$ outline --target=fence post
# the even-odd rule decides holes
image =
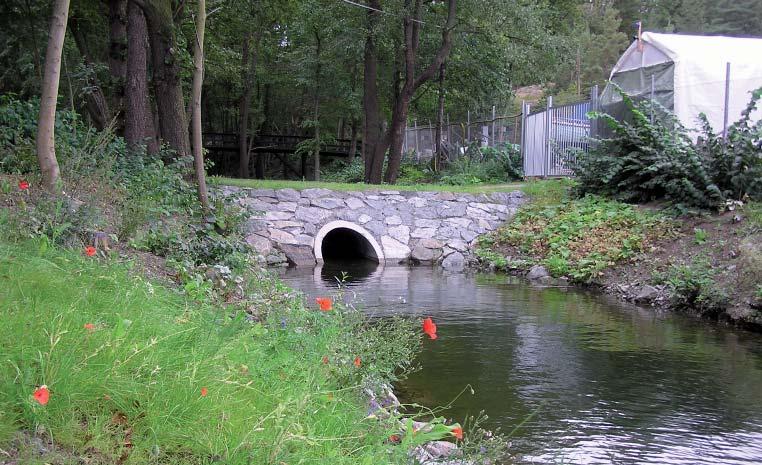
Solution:
[[[468,110],[467,112],[467,116],[466,135],[466,145],[468,145],[470,141],[470,110]]]
[[[416,157],[418,157],[419,149],[418,131],[417,128],[417,120],[414,120],[414,127],[415,141],[415,145]]]
[[[435,138],[435,134],[434,136],[433,128],[434,128],[430,120],[428,120],[430,138],[431,142],[431,146],[432,156],[433,158],[435,155],[435,151],[437,144],[438,143],[434,140]]]
[[[546,140],[544,145],[543,176],[547,176],[549,169],[549,160],[551,152],[551,118],[552,100],[552,96],[548,96],[545,114],[545,136]]]
[[[591,111],[596,112],[600,111],[599,89],[598,85],[594,85],[591,89]],[[598,136],[598,118],[594,119],[590,119],[590,132],[589,136],[591,139]]]
[[[528,111],[528,106],[524,100],[522,100],[521,109],[521,129],[520,150],[524,171],[525,177],[528,170],[527,162],[526,149],[526,135],[525,131],[526,127],[526,122]],[[514,135],[515,133],[515,127],[514,129]]]
[[[494,104],[492,107],[492,114],[491,133],[492,145],[490,146],[495,146],[497,138],[496,133],[495,127],[496,127],[495,123],[496,113],[496,107]],[[489,142],[488,145],[489,147]]]
[[[727,142],[727,133],[729,113],[729,101],[730,85],[730,81],[731,63],[727,61],[726,66],[725,91],[724,102],[723,130],[723,140]]]

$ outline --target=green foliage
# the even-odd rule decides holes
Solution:
[[[714,133],[705,115],[699,115],[703,128],[702,139],[697,147],[698,152],[704,159],[713,177],[714,181],[721,189],[726,197],[732,199],[743,199],[747,197],[756,200],[762,200],[762,119],[753,124],[751,117],[762,98],[762,87],[753,92],[752,99],[744,110],[740,119],[727,129],[727,141],[719,134]]]
[[[694,228],[694,243],[698,245],[700,245],[705,243],[707,239],[707,231],[701,228]]]
[[[594,279],[603,270],[618,261],[629,258],[645,250],[654,239],[669,229],[669,222],[658,214],[642,211],[630,205],[589,196],[582,199],[549,206],[534,205],[521,209],[512,222],[480,240],[479,247],[504,256],[508,253],[521,258],[521,263],[512,258],[511,264],[504,260],[508,268],[521,268],[536,264],[543,264],[553,276],[568,276],[577,281],[588,281]],[[490,257],[482,252],[483,257]]]
[[[705,259],[695,259],[691,264],[674,264],[665,272],[654,275],[656,282],[667,284],[672,291],[672,306],[677,309],[697,311],[701,316],[716,317],[722,313],[729,306],[729,296],[714,283],[714,272],[710,263]]]
[[[5,451],[14,431],[31,431],[54,440],[57,445],[98,465],[152,463],[198,464],[216,457],[228,464],[271,463],[321,463],[328,457],[336,464],[408,463],[407,450],[387,443],[388,435],[400,432],[393,420],[366,420],[363,389],[368,381],[391,380],[398,369],[404,370],[420,340],[415,321],[390,320],[381,325],[369,324],[359,312],[338,303],[329,313],[308,309],[281,284],[265,276],[252,277],[259,305],[270,307],[270,315],[260,323],[247,322],[243,313],[231,316],[203,302],[192,302],[173,291],[132,276],[118,265],[103,265],[82,256],[50,250],[40,254],[34,244],[10,245],[0,245],[0,273],[7,282],[0,289],[0,303],[5,319],[0,331],[0,445]],[[31,393],[43,383],[51,390],[50,402],[43,407],[32,400]],[[356,356],[362,357],[361,368],[351,364]],[[320,362],[327,355],[329,364]]]
[[[55,129],[55,140],[56,154],[64,179],[72,175],[110,175],[114,162],[120,154],[124,154],[126,150],[123,139],[117,137],[112,130],[97,131],[83,122],[77,113],[67,110],[58,110],[56,114]],[[39,109],[39,101],[35,99],[26,101],[18,100],[13,95],[0,96],[0,173],[28,174],[39,171],[36,155],[35,142]]]
[[[439,179],[442,184],[463,185],[486,183],[491,184],[507,182],[523,179],[523,167],[520,153],[517,147],[511,144],[507,144],[499,148],[470,146],[465,154],[454,161],[444,170]]]
[[[673,115],[660,111],[664,116],[651,123],[649,114],[652,108],[651,101],[635,102],[624,93],[620,93],[632,115],[632,122],[619,122],[607,114],[593,113],[591,117],[603,119],[614,132],[611,138],[599,141],[588,154],[579,154],[574,169],[578,181],[577,191],[581,196],[590,193],[604,195],[628,202],[646,202],[656,200],[666,200],[680,206],[704,208],[717,208],[724,200],[723,193],[713,180],[704,159],[697,151],[685,129]]]
[[[632,116],[632,122],[620,122],[606,114],[591,114],[592,117],[603,119],[615,133],[611,138],[599,141],[590,153],[578,155],[575,171],[578,180],[577,191],[582,195],[589,193],[607,195],[620,200],[638,202],[666,200],[679,207],[696,207],[704,209],[715,209],[721,206],[726,198],[741,199],[748,196],[755,200],[762,197],[762,120],[753,125],[749,119],[762,95],[762,89],[755,92],[741,119],[728,128],[728,142],[713,132],[705,117],[700,116],[704,123],[702,141],[697,145],[693,143],[686,130],[675,117],[662,108],[653,108],[650,101],[635,102],[624,93],[620,92]],[[649,116],[653,110],[662,116],[652,123]]]
[[[328,182],[355,183],[362,182],[364,181],[364,163],[362,159],[358,157],[349,162],[343,160],[331,163],[331,164],[321,168],[321,180]]]
[[[561,178],[559,179],[537,180],[529,180],[522,186],[521,190],[530,197],[533,205],[547,205],[558,204],[568,199],[571,190],[575,183],[573,179]]]

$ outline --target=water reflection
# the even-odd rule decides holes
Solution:
[[[687,319],[666,315],[569,290],[536,288],[502,276],[449,274],[432,268],[379,267],[354,268],[345,263],[311,270],[291,269],[284,272],[284,281],[312,297],[324,294],[337,286],[336,276],[347,270],[347,298],[355,297],[368,312],[379,315],[433,316],[438,325],[438,341],[426,341],[418,360],[422,368],[399,387],[407,397],[425,405],[443,405],[453,400],[468,383],[476,389],[474,395],[461,396],[445,414],[459,420],[482,409],[489,415],[489,426],[509,431],[533,413],[537,412],[513,437],[513,448],[523,463],[762,463],[762,337]]]

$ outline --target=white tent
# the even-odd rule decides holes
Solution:
[[[644,32],[640,44],[636,39],[623,54],[613,69],[609,80],[622,88],[630,97],[649,98],[653,95],[656,100],[674,113],[685,126],[692,129],[699,128],[697,118],[700,113],[705,113],[715,132],[722,132],[725,115],[726,74],[729,78],[728,106],[727,110],[728,124],[737,121],[750,100],[752,91],[762,86],[762,38],[739,38],[716,36],[698,36]],[[601,103],[605,112],[616,107],[622,98],[608,86],[601,97]],[[753,116],[755,120],[762,118],[762,110],[758,109]],[[610,112],[616,116],[616,111]]]

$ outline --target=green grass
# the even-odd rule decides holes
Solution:
[[[545,206],[559,204],[568,199],[570,191],[574,184],[573,180],[562,178],[557,179],[539,180],[530,180],[523,184],[521,190],[530,197],[533,205],[540,205]]]
[[[266,322],[253,324],[231,311],[188,299],[176,291],[130,275],[124,265],[103,263],[106,259],[88,259],[78,252],[52,250],[31,241],[20,245],[0,242],[0,309],[4,318],[0,329],[0,449],[6,450],[17,431],[35,431],[90,464],[111,464],[126,456],[125,464],[191,464],[210,463],[241,464],[320,463],[353,464],[409,463],[404,449],[386,444],[388,435],[396,432],[389,422],[367,419],[359,380],[388,377],[395,368],[409,360],[420,339],[409,323],[394,321],[369,327],[356,312],[342,307],[326,313],[307,308],[278,282],[253,276],[259,283],[254,303],[270,313]],[[51,389],[50,403],[41,407],[31,397],[36,387],[45,384]],[[19,464],[43,459],[22,449]],[[351,363],[357,355],[364,361],[359,369]],[[200,395],[202,387],[209,389],[206,398]],[[330,358],[328,365],[321,362],[323,355]],[[83,327],[88,323],[95,325],[94,331]]]
[[[577,281],[588,281],[596,277],[603,270],[619,260],[631,257],[635,254],[644,251],[655,238],[668,232],[671,225],[666,218],[658,214],[640,210],[630,205],[595,197],[587,197],[582,199],[547,205],[533,203],[519,211],[513,221],[481,239],[476,253],[483,259],[503,268],[526,268],[535,264],[543,264],[553,276],[568,276]],[[511,256],[511,262],[505,259],[506,254]]]
[[[277,189],[290,188],[300,190],[310,188],[324,188],[339,191],[393,190],[400,191],[412,191],[423,192],[427,191],[444,192],[477,193],[504,192],[520,190],[524,183],[515,183],[491,185],[483,185],[479,184],[458,186],[427,184],[401,185],[371,185],[363,183],[345,183],[302,181],[238,179],[234,178],[214,177],[210,179],[210,184],[255,188],[262,188]]]

